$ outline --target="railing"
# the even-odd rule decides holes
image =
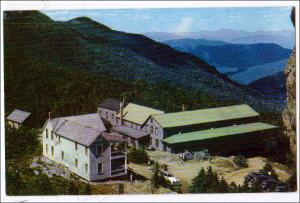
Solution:
[[[111,170],[111,175],[115,175],[123,173],[125,173],[125,165],[121,165],[117,168],[115,168]]]
[[[112,151],[111,154],[112,157],[117,156],[125,156],[125,152],[121,151]]]

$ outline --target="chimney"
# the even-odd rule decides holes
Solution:
[[[182,104],[182,111],[185,111],[185,104]]]
[[[48,119],[51,120],[51,112],[48,112]]]
[[[123,102],[120,102],[120,124],[122,127],[123,123],[123,109],[124,99]]]

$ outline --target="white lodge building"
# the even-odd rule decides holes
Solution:
[[[86,180],[91,181],[101,180],[126,175],[127,173],[127,163],[126,144],[121,135],[116,132],[108,133],[98,113],[89,114],[51,119],[49,118],[45,124],[42,131],[43,155],[48,158],[56,162],[67,166],[70,170]]]

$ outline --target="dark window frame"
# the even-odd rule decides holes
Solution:
[[[103,174],[103,163],[98,163],[97,166],[97,174]],[[99,167],[100,166],[102,167]],[[99,170],[100,169],[102,170]]]
[[[99,154],[99,156],[103,154],[104,150],[103,147],[104,146],[100,144],[96,146],[96,152],[98,156]],[[99,148],[101,148],[100,153],[99,152]]]

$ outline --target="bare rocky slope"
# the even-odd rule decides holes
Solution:
[[[283,113],[283,122],[285,126],[286,130],[285,131],[286,136],[289,138],[290,142],[290,149],[293,156],[294,160],[296,160],[296,155],[297,151],[296,140],[296,67],[295,48],[290,58],[288,64],[285,69],[285,74],[287,78],[286,89],[287,87],[287,106]]]
[[[285,131],[285,135],[289,138],[290,142],[290,149],[294,160],[296,160],[297,146],[297,141],[296,143],[297,138],[296,129],[296,68],[295,47],[293,51],[293,52],[289,59],[288,63],[285,69],[285,74],[287,78],[286,89],[287,87],[287,106],[283,113],[283,122],[285,126],[286,130]],[[291,19],[293,23],[294,27],[295,25],[295,9],[293,9],[291,15]]]

